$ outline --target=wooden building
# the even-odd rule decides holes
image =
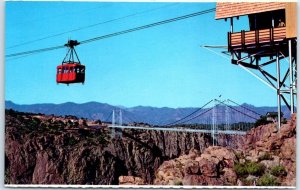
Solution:
[[[294,114],[295,108],[297,75],[296,71],[297,37],[297,2],[218,2],[216,6],[216,20],[225,19],[225,21],[230,22],[230,29],[228,33],[228,51],[231,56],[231,63],[237,65],[241,66],[250,71],[255,70],[261,74],[261,79],[272,88],[276,91],[277,95],[278,112],[278,118],[281,118],[279,113],[281,113],[281,99]],[[234,22],[238,20],[242,16],[248,16],[248,26],[245,30],[237,31],[234,30]],[[281,64],[280,61],[287,58],[289,63],[288,69]],[[269,69],[273,64],[276,68]],[[274,69],[276,72],[274,75]]]
[[[228,36],[228,45],[230,49],[245,48],[255,48],[252,46],[263,45],[272,42],[280,42],[289,39],[297,37],[297,13],[296,15],[297,8],[296,3],[290,2],[252,2],[243,2],[235,3],[221,2],[217,3],[216,14],[216,19],[229,19],[231,23],[231,30]],[[241,16],[248,16],[250,31],[234,31],[233,19]]]

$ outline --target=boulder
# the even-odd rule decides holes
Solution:
[[[280,155],[282,158],[291,159],[294,163],[296,160],[296,139],[295,137],[291,137],[291,138],[286,139],[283,143],[280,149]]]
[[[201,175],[202,174],[205,176],[213,177],[217,177],[218,173],[217,163],[216,165],[216,163],[211,161],[208,159],[202,158],[204,159],[199,159],[199,166],[201,171]]]
[[[237,175],[232,168],[224,168],[223,171],[224,172],[223,176],[225,183],[225,185],[236,185],[237,183]]]
[[[145,185],[145,183],[143,179],[139,177],[131,176],[119,176],[119,185]]]
[[[200,174],[201,174],[201,171],[200,166],[198,161],[192,160],[189,162],[184,166],[185,170],[185,174],[189,175]]]
[[[205,178],[204,176],[200,175],[186,175],[185,177],[184,175],[183,182],[182,180],[183,185],[189,185],[187,186],[194,185],[200,186],[204,185],[208,185],[208,183]]]

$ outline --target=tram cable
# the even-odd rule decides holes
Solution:
[[[79,44],[84,44],[100,40],[117,36],[133,32],[146,29],[157,26],[165,24],[182,20],[190,18],[209,13],[213,12],[217,9],[213,8],[210,8],[212,9],[209,9],[193,13],[177,17],[153,23],[125,30],[109,34],[96,37],[79,42]],[[61,46],[57,46],[39,49],[21,52],[9,54],[5,56],[8,58],[9,57],[13,57],[30,54],[36,53],[40,53],[48,51],[50,51],[66,47],[63,45],[59,45]]]
[[[63,35],[69,33],[78,31],[83,30],[85,29],[94,27],[105,24],[117,21],[127,18],[132,17],[143,14],[155,11],[161,9],[176,5],[176,4],[180,4],[178,3],[173,3],[170,5],[168,5],[160,7],[147,10],[138,12],[131,14],[126,15],[121,17],[116,18],[105,21],[100,22],[93,24],[81,27],[66,31],[51,35],[50,35],[33,40],[25,42],[15,45],[9,47],[6,49],[9,49],[25,45],[40,41],[51,38]]]
[[[182,16],[157,22],[150,24],[145,25],[126,30],[121,31],[110,34],[97,37],[86,40],[79,42],[82,44],[89,43],[95,41],[104,39],[129,33],[145,29],[161,25],[169,23],[174,22],[185,19],[209,13],[215,11],[215,8],[211,8],[206,10],[190,14]]]

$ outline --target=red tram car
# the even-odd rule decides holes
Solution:
[[[62,64],[62,65],[57,66],[57,70],[56,81],[58,83],[70,84],[71,83],[84,83],[85,79],[85,66],[75,62],[75,63]]]
[[[56,82],[59,83],[67,84],[68,85],[74,83],[84,83],[85,79],[85,66],[81,64],[78,57],[74,47],[80,44],[77,40],[69,40],[67,44],[64,45],[69,48],[67,54],[62,62],[62,64],[57,66],[56,78]],[[78,61],[75,61],[74,57],[76,57]]]

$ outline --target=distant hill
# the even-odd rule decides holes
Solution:
[[[136,122],[142,122],[157,125],[162,125],[170,123],[180,119],[197,110],[199,108],[173,108],[163,107],[161,108],[145,106],[140,106],[128,108],[121,106],[115,106],[104,103],[94,102],[89,102],[80,104],[69,102],[58,104],[40,104],[22,105],[16,104],[11,101],[5,101],[5,108],[25,112],[59,115],[70,115],[96,120],[100,119],[102,121],[107,119],[111,122],[111,114],[113,109],[118,110],[122,109],[123,122],[127,123],[135,121]],[[250,117],[258,118],[259,116],[248,110],[249,109],[254,111],[264,116],[268,112],[277,110],[277,107],[257,107],[247,104],[242,104],[242,106],[248,108],[246,109],[241,109],[241,107],[233,106],[231,108],[227,108],[224,106],[219,106],[215,113],[219,122],[225,122],[226,118],[226,109],[231,111],[232,114],[228,118],[230,123],[240,122],[238,121],[252,122],[255,120]],[[207,111],[211,108],[207,108],[196,113],[200,114],[206,112],[203,116],[190,121],[189,123],[203,123],[211,122],[212,115],[212,111]],[[284,117],[289,118],[290,114],[287,107],[283,106],[282,112],[284,113]],[[244,111],[245,115],[238,112],[240,110]],[[198,115],[196,114],[188,118]]]

